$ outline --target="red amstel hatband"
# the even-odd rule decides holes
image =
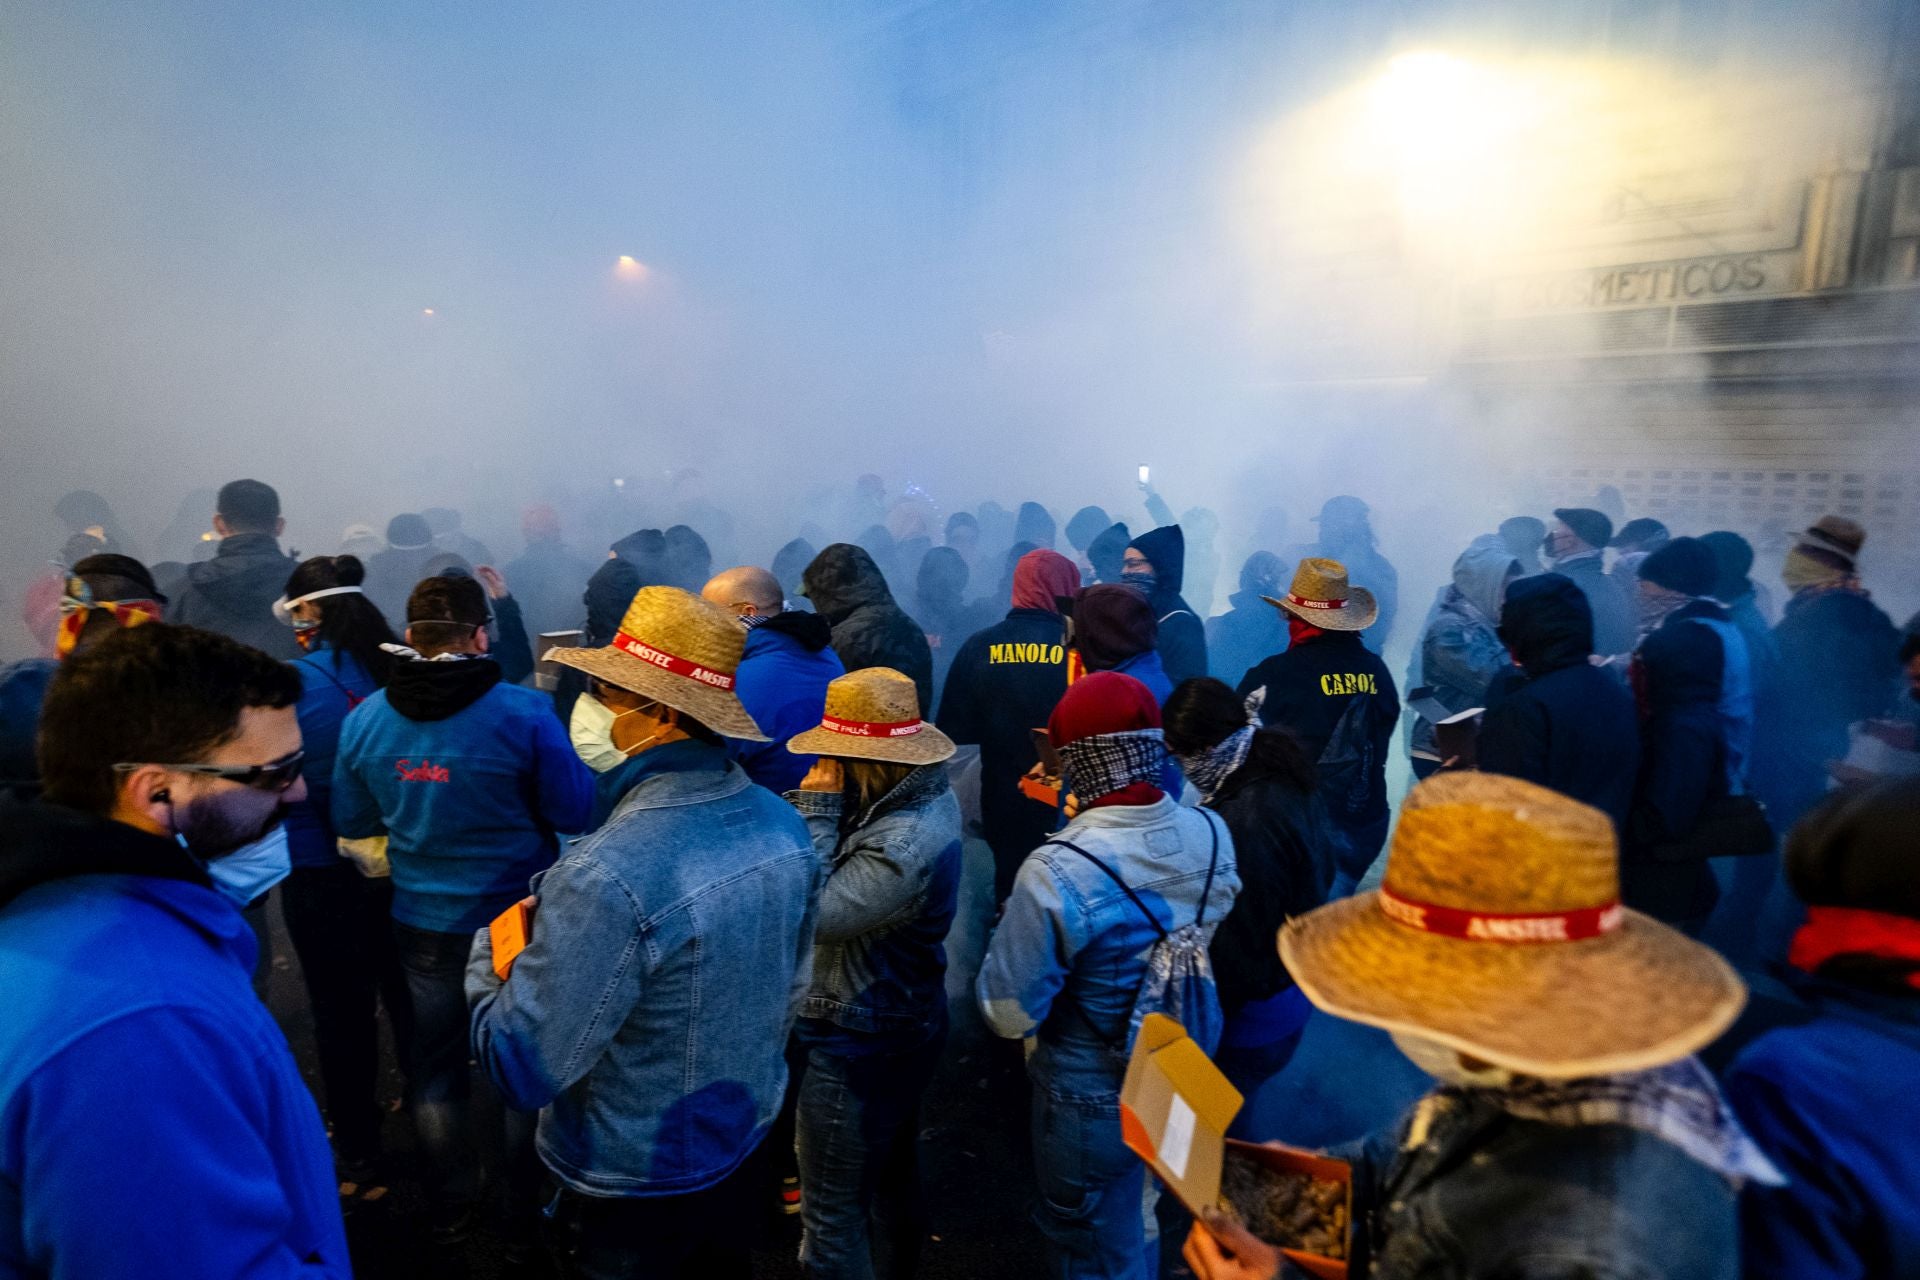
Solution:
[[[1585,940],[1612,933],[1621,926],[1624,911],[1619,901],[1565,912],[1537,913],[1506,913],[1480,912],[1424,903],[1398,896],[1383,887],[1377,895],[1381,911],[1397,924],[1439,936],[1468,940],[1514,943],[1547,943]]]
[[[1347,599],[1325,600],[1317,600],[1309,599],[1290,593],[1287,597],[1287,603],[1301,608],[1323,610],[1333,610],[1343,608],[1349,603]]]
[[[722,690],[731,690],[735,682],[733,675],[706,668],[698,664],[648,645],[624,632],[618,632],[612,642],[612,646],[632,656],[673,673]]]
[[[829,731],[847,736],[888,738],[910,736],[921,731],[924,722],[920,720],[884,723],[842,720],[829,716],[824,716],[821,727]]]

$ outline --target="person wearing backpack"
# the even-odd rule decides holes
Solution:
[[[1205,952],[1214,930],[1227,915],[1240,884],[1231,836],[1217,815],[1180,806],[1160,788],[1166,756],[1157,701],[1139,680],[1101,671],[1072,684],[1050,717],[1047,733],[1064,760],[1066,785],[1077,807],[1072,822],[1025,860],[982,963],[975,992],[986,1023],[998,1036],[1031,1039],[1032,1145],[1040,1197],[1035,1219],[1048,1243],[1054,1275],[1144,1280],[1157,1272],[1157,1245],[1147,1239],[1143,1211],[1145,1168],[1122,1141],[1118,1096],[1135,1030],[1147,1011],[1174,1015],[1209,1052],[1218,1042],[1222,1019]]]
[[[1286,596],[1263,598],[1285,614],[1290,636],[1289,648],[1249,670],[1235,691],[1257,710],[1262,726],[1287,729],[1316,764],[1318,788],[1334,827],[1345,840],[1331,897],[1350,894],[1384,847],[1390,819],[1384,773],[1392,734],[1399,715],[1399,696],[1386,664],[1362,643],[1361,633],[1377,619],[1376,599],[1364,588],[1351,586],[1347,569],[1337,560],[1301,560]]]
[[[393,892],[390,878],[369,879],[339,852],[330,813],[332,775],[341,729],[349,711],[386,684],[397,659],[380,647],[397,641],[386,620],[362,590],[365,568],[355,556],[312,557],[297,566],[273,612],[290,625],[303,656],[291,663],[303,686],[296,710],[307,762],[307,798],[287,808],[286,826],[292,871],[281,887],[283,913],[313,1013],[318,1062],[337,1163],[343,1181],[368,1181],[381,1154],[381,1123],[385,1112],[378,1099],[379,1054],[377,1012],[384,1003],[395,1045],[407,1045],[411,1032],[411,1005],[389,922]]]

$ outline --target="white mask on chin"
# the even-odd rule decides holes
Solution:
[[[637,708],[617,714],[591,693],[583,693],[576,699],[570,719],[570,739],[581,761],[597,773],[605,773],[621,765],[635,753],[661,735],[655,734],[624,751],[613,744],[612,735],[613,724],[625,715],[632,714]]]
[[[1516,1076],[1512,1070],[1492,1066],[1476,1069],[1467,1068],[1458,1051],[1445,1045],[1409,1034],[1395,1031],[1390,1034],[1394,1044],[1414,1065],[1443,1085],[1476,1088],[1502,1088],[1512,1083]]]

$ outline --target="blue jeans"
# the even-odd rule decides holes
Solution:
[[[1339,854],[1335,877],[1328,896],[1329,901],[1350,896],[1371,867],[1385,845],[1391,824],[1391,813],[1374,821],[1351,826],[1339,823],[1339,828],[1346,841],[1346,846]]]
[[[752,1280],[752,1250],[757,1242],[755,1194],[765,1184],[764,1144],[717,1184],[698,1191],[653,1197],[603,1197],[582,1195],[570,1189],[556,1189],[544,1213],[548,1243],[560,1274],[570,1280]]]
[[[449,934],[419,929],[395,920],[393,930],[413,1010],[409,1101],[417,1136],[429,1167],[429,1197],[442,1217],[470,1208],[479,1196],[481,1181],[471,1094],[470,1014],[463,983],[472,942],[472,933]],[[539,1163],[532,1150],[535,1116],[502,1108],[499,1141],[515,1200],[513,1210],[531,1222],[533,1186]]]
[[[945,1027],[928,1042],[904,1052],[869,1052],[850,1057],[823,1043],[810,1046],[798,1098],[796,1140],[803,1196],[804,1238],[801,1257],[807,1276],[868,1280],[877,1275],[907,1277],[915,1273],[926,1228],[917,1155],[920,1103],[945,1044]]]
[[[1033,1097],[1033,1155],[1040,1196],[1034,1220],[1049,1244],[1046,1274],[1060,1280],[1147,1280],[1156,1273],[1157,1244],[1146,1237],[1146,1166],[1122,1141],[1117,1094],[1101,1097],[1057,1095],[1036,1081]]]

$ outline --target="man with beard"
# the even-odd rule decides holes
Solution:
[[[348,1277],[350,1268],[324,1126],[283,1036],[248,982],[258,944],[239,911],[288,872],[282,813],[304,796],[297,674],[259,652],[213,633],[156,623],[114,631],[64,662],[44,701],[39,747],[43,800],[0,803],[0,988],[10,993],[0,1023],[0,1186],[0,1272],[121,1277],[276,1275]]]

